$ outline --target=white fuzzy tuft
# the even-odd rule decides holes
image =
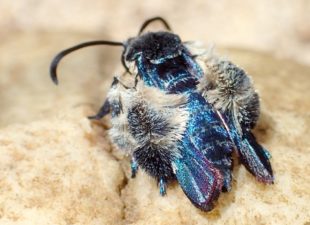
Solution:
[[[132,83],[133,75],[131,80],[127,76],[125,80],[123,76],[119,78],[120,82],[115,86],[111,88],[108,94],[108,100],[111,102],[120,102],[122,109],[121,113],[117,116],[112,118],[112,127],[109,132],[113,142],[120,148],[128,153],[132,153],[135,149],[139,147],[139,143],[143,143],[143,140],[136,140],[130,132],[128,118],[129,110],[138,104],[142,111],[150,112],[148,111],[156,112],[156,116],[160,117],[167,125],[169,132],[164,135],[151,136],[151,139],[149,140],[149,136],[144,137],[144,138],[158,145],[162,145],[163,149],[167,149],[168,151],[172,151],[174,155],[178,154],[177,142],[181,140],[185,131],[188,118],[188,112],[186,108],[187,97],[183,95],[171,94],[168,95],[156,88],[144,86],[143,82],[138,82],[136,88],[126,88],[122,85],[127,85],[128,83]],[[166,146],[176,146],[170,148],[166,148]]]

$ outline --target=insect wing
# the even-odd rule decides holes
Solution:
[[[250,172],[260,181],[264,182],[265,183],[273,183],[274,180],[272,168],[269,160],[270,156],[269,152],[265,149],[259,144],[257,142],[253,134],[249,132],[245,135],[244,136],[239,151],[241,161],[248,170]]]
[[[260,181],[266,183],[273,183],[274,180],[272,168],[270,162],[270,153],[257,142],[255,137],[250,131],[243,129],[243,134],[239,134],[237,130],[236,126],[232,119],[231,120],[232,116],[228,116],[230,117],[226,117],[224,122],[228,128],[231,136],[237,148],[237,151],[242,164],[245,166],[248,171],[252,174]]]
[[[193,204],[197,207],[205,211],[210,211],[214,208],[213,202],[217,200],[222,188],[223,178],[219,171],[201,154],[195,149],[188,149],[183,152],[183,156],[175,160],[173,164],[175,171],[176,177],[180,185],[184,192]]]
[[[229,191],[231,188],[231,179],[232,161],[231,156],[234,145],[230,138],[230,137],[222,122],[218,116],[213,109],[213,107],[205,101],[205,99],[198,93],[193,93],[189,95],[188,109],[190,113],[190,117],[187,126],[188,127],[187,134],[189,137],[191,144],[197,149],[199,149],[200,153],[220,171],[224,178],[224,190]],[[184,144],[187,142],[183,140]]]

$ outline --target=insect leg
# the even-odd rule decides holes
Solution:
[[[166,194],[166,188],[167,184],[166,186],[166,180],[165,182],[163,178],[160,178],[159,182],[159,186],[160,194],[161,196],[165,196]]]
[[[104,104],[101,107],[97,114],[93,116],[90,116],[87,118],[92,120],[93,119],[98,120],[102,118],[106,115],[110,113],[110,104],[108,100],[105,100]]]
[[[136,174],[138,170],[138,165],[135,159],[133,158],[132,157],[131,164],[131,178],[135,178],[136,176]]]

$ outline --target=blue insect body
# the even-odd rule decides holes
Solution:
[[[212,210],[214,201],[218,198],[220,191],[230,189],[232,163],[231,158],[233,144],[226,129],[222,126],[222,121],[211,105],[198,92],[194,91],[183,94],[167,94],[157,88],[147,86],[139,81],[135,89],[123,87],[125,80],[113,85],[108,94],[108,99],[111,103],[111,108],[122,103],[122,109],[119,114],[112,113],[112,127],[109,132],[112,141],[119,147],[133,156],[132,165],[132,174],[135,175],[137,171],[137,166],[141,168],[158,180],[161,195],[166,193],[166,184],[173,180],[177,179],[185,193],[194,205],[205,211]]]
[[[222,190],[230,190],[231,186],[231,172],[232,164],[231,155],[233,146],[228,133],[225,129],[220,119],[213,109],[198,92],[189,92],[187,106],[190,112],[184,137],[181,142],[181,149],[182,157],[177,158],[177,162],[174,162],[176,167],[176,176],[183,190],[192,202],[198,207],[207,211],[213,209],[213,202],[218,198],[219,194]]]
[[[166,194],[166,187],[169,182],[176,179],[187,196],[196,207],[206,211],[211,210],[220,193],[231,190],[232,151],[236,150],[241,161],[250,172],[260,181],[267,183],[273,183],[273,174],[269,159],[268,151],[258,144],[250,130],[256,123],[259,113],[259,104],[258,97],[246,73],[234,65],[225,61],[204,59],[203,55],[195,54],[180,40],[179,36],[169,32],[151,32],[140,35],[143,29],[152,21],[161,20],[168,29],[167,23],[161,18],[154,18],[145,22],[140,31],[139,36],[129,39],[124,43],[102,41],[82,44],[61,52],[54,60],[51,67],[51,73],[53,81],[57,82],[56,71],[57,64],[63,56],[79,48],[97,44],[123,45],[124,49],[122,56],[122,62],[127,72],[114,80],[108,94],[107,99],[97,114],[90,119],[99,119],[111,112],[112,127],[109,132],[112,140],[118,147],[132,156],[132,177],[136,176],[137,170],[141,168],[158,181],[161,196]],[[206,68],[201,67],[198,62],[201,58]],[[134,66],[137,70],[129,70],[130,65]]]
[[[258,96],[253,87],[249,78],[243,70],[229,62],[217,60],[217,62],[212,64],[212,69],[216,71],[211,74],[204,75],[204,72],[195,60],[194,57],[181,41],[177,35],[166,32],[158,32],[156,33],[147,33],[139,37],[130,39],[127,44],[130,45],[125,52],[125,57],[127,61],[134,61],[138,69],[138,74],[145,84],[151,86],[158,88],[164,91],[168,94],[175,93],[186,94],[197,91],[197,85],[202,86],[200,92],[205,92],[204,96],[207,101],[215,104],[219,101],[228,102],[227,108],[223,103],[219,107],[215,107],[221,114],[223,125],[230,134],[230,138],[234,143],[241,161],[252,174],[256,176],[258,180],[267,183],[272,183],[274,179],[272,169],[270,164],[268,151],[258,144],[250,129],[254,127],[259,115],[259,103]],[[214,84],[201,82],[201,80],[209,80],[214,77],[215,72],[218,77]],[[230,187],[228,177],[225,181],[227,187]],[[236,111],[240,111],[241,115],[237,115]],[[214,98],[218,100],[210,99],[209,95]],[[218,93],[214,94],[214,88]],[[215,136],[211,139],[217,140]],[[154,48],[156,45],[158,49]]]
[[[203,72],[187,49],[182,43],[180,39],[177,35],[167,32],[150,32],[134,38],[131,38],[126,44],[127,47],[124,53],[124,56],[127,62],[134,61],[138,69],[138,74],[147,86],[153,86],[165,91],[167,94],[176,93],[183,93],[190,90],[195,90],[199,80],[203,76]]]

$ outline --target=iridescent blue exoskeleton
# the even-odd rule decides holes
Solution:
[[[96,115],[89,118],[98,120],[111,112],[112,127],[109,132],[112,140],[118,147],[132,156],[132,177],[136,175],[138,168],[142,169],[157,180],[162,195],[166,195],[166,185],[171,181],[176,179],[187,196],[195,206],[206,211],[211,210],[221,191],[229,191],[231,187],[232,153],[235,149],[241,162],[258,180],[267,183],[273,183],[273,174],[269,159],[268,151],[258,144],[251,130],[256,123],[259,115],[259,102],[258,97],[249,78],[244,71],[230,62],[207,56],[205,52],[196,53],[188,43],[183,43],[178,36],[170,32],[155,32],[141,33],[149,23],[157,20],[162,22],[169,31],[168,23],[159,16],[146,21],[141,28],[138,37],[130,38],[125,42],[95,41],[81,44],[60,52],[55,58],[51,66],[51,78],[57,83],[56,69],[59,61],[67,54],[82,47],[101,44],[108,45],[117,45],[125,47],[120,60],[127,71],[119,77],[115,77],[104,104]]]

